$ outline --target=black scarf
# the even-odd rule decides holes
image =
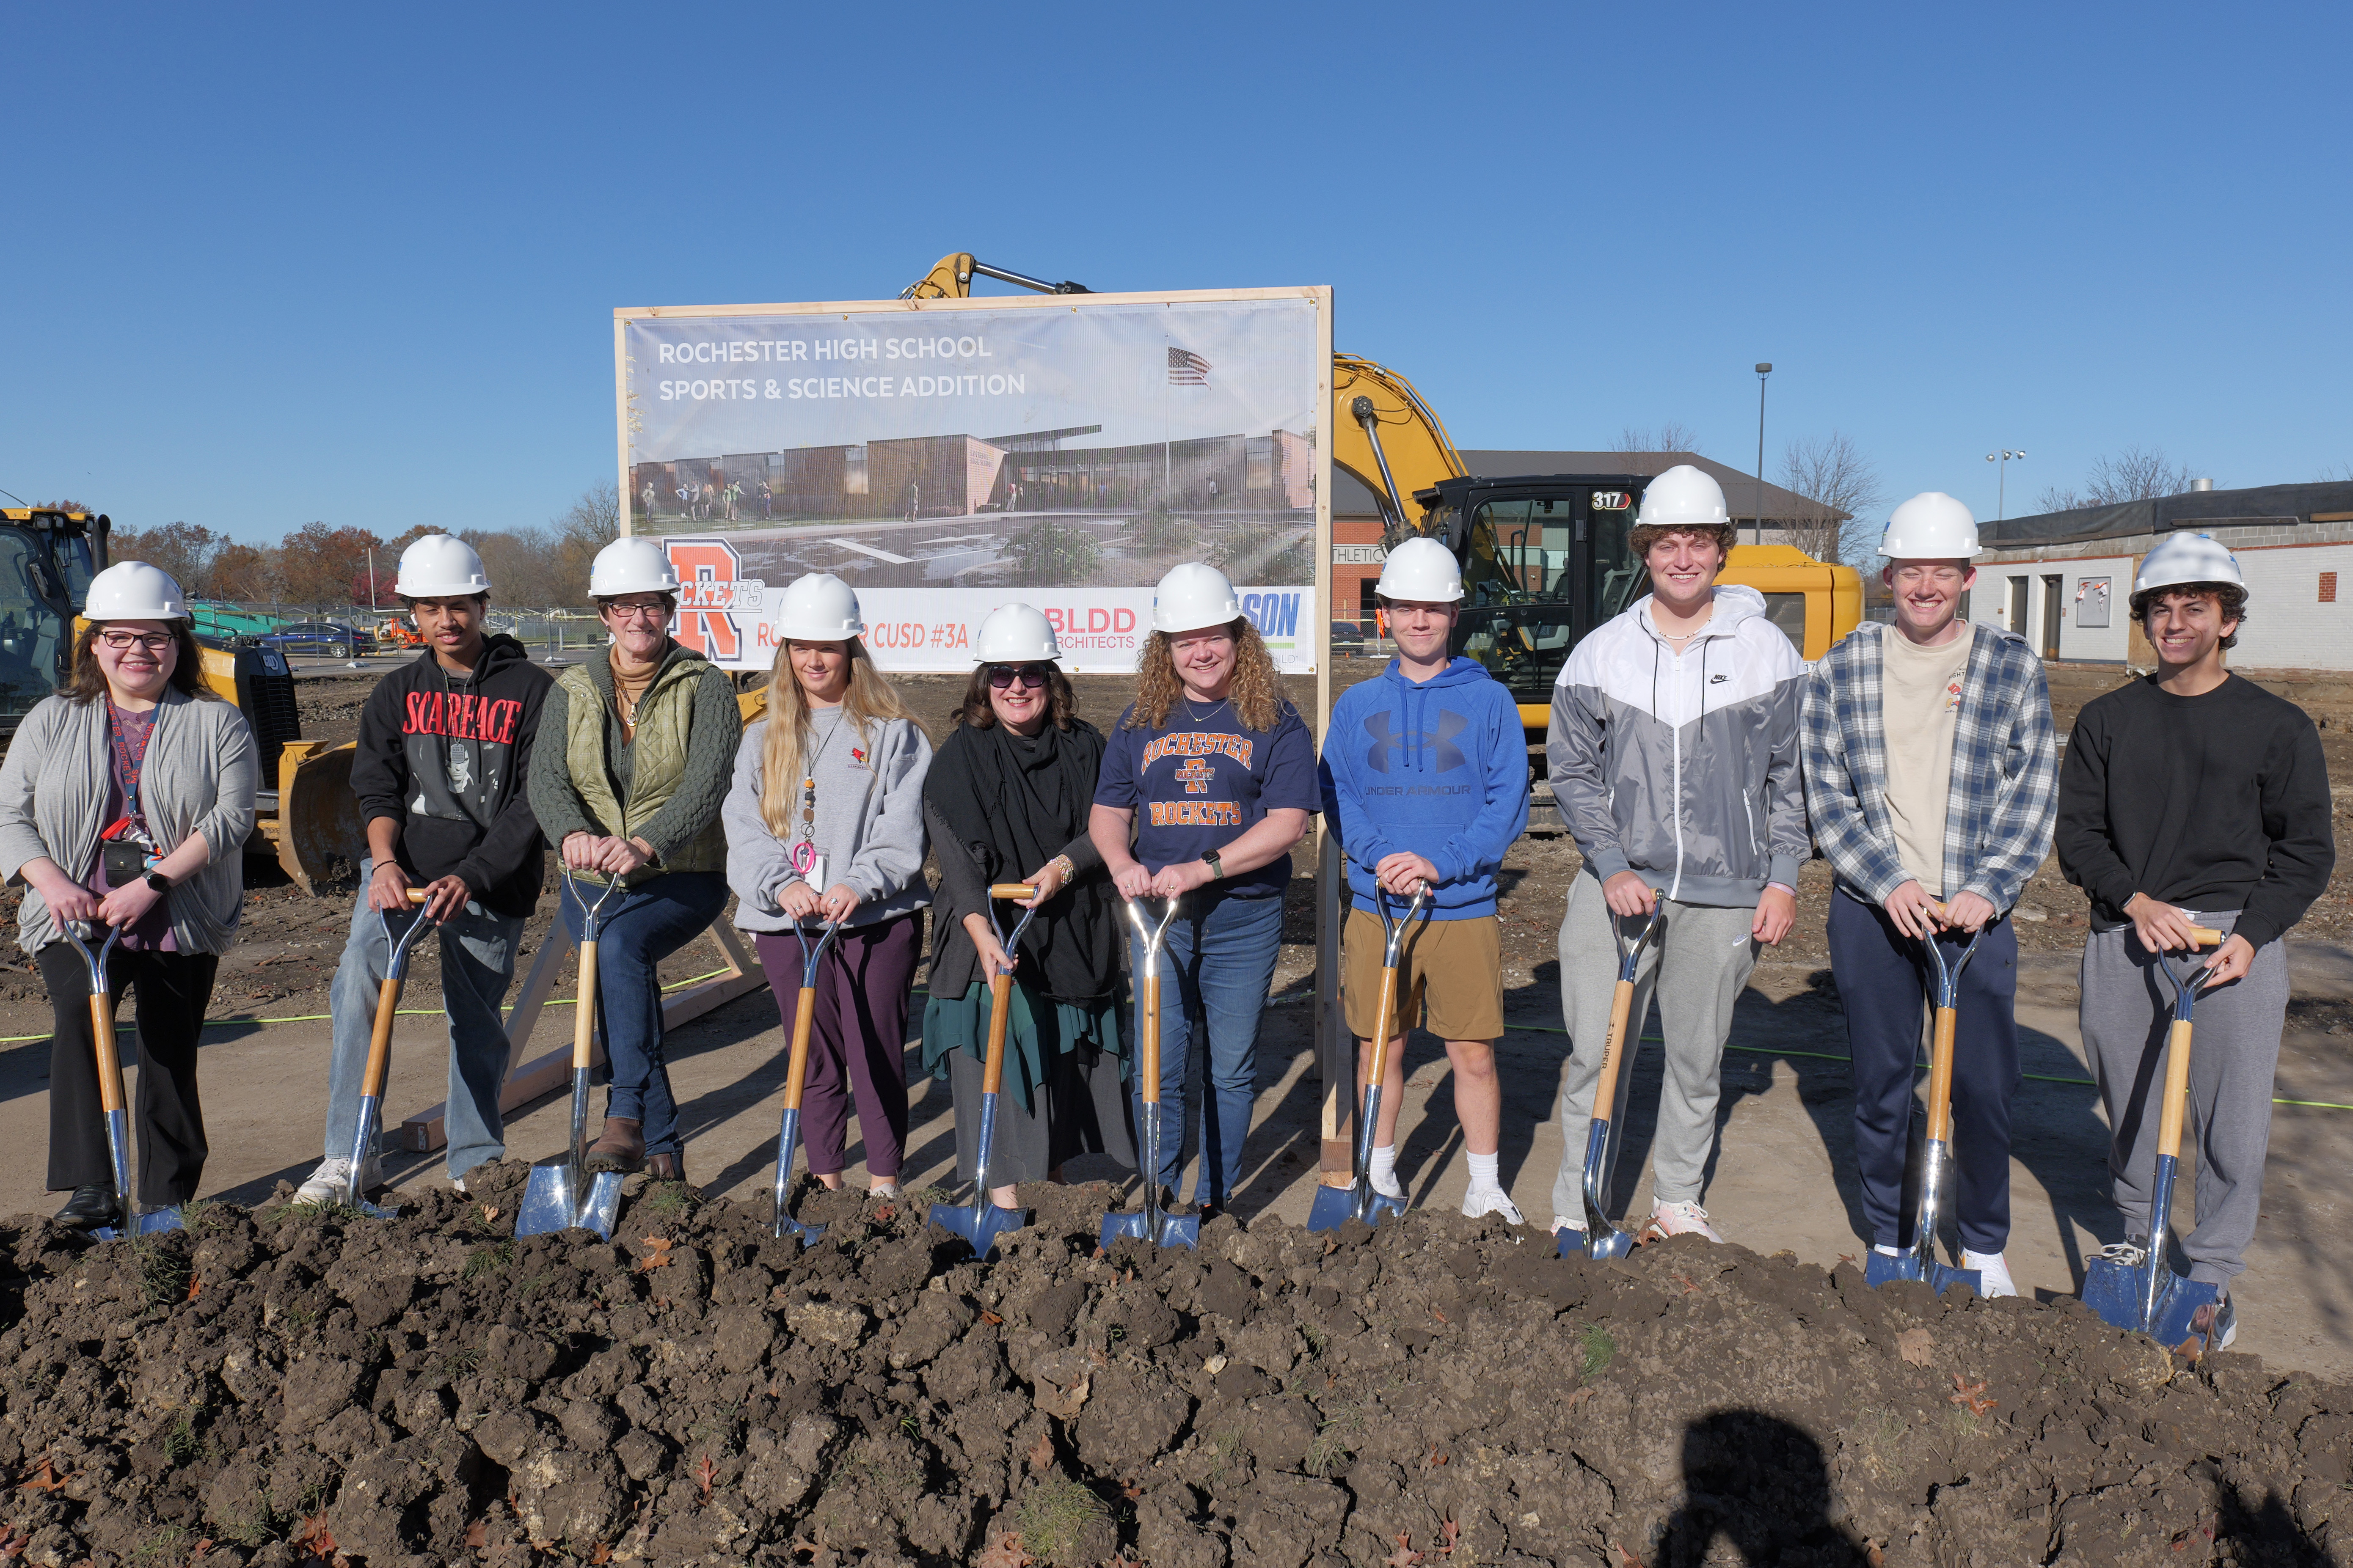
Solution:
[[[1075,718],[1066,731],[1049,722],[1035,739],[1025,743],[999,723],[982,729],[962,724],[943,742],[926,775],[924,795],[956,838],[966,846],[987,882],[1013,881],[1044,866],[1087,828],[1105,742],[1100,731]],[[1042,907],[1022,940],[1022,954],[1039,967],[1026,971],[1055,999],[1076,1002],[1102,997],[1116,988],[1120,973],[1117,897],[1100,870],[1066,888]]]

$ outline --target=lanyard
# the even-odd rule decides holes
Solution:
[[[155,721],[152,717],[138,739],[135,752],[115,719],[113,705],[110,700],[108,719],[110,749],[115,781],[124,798],[123,825],[139,825],[138,790],[144,755],[153,738]]]

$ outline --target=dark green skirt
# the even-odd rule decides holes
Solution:
[[[1125,1085],[1129,1073],[1123,1026],[1128,1009],[1124,995],[1088,1005],[1054,1002],[1016,980],[1009,1015],[990,1173],[991,1185],[1039,1181],[1074,1154],[1104,1153],[1132,1170],[1135,1161]],[[976,982],[962,998],[929,1000],[923,1020],[923,1062],[930,1076],[950,1082],[955,1099],[960,1181],[975,1177],[990,999],[987,984]]]

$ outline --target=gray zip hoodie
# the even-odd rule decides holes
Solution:
[[[1810,852],[1799,761],[1798,720],[1804,667],[1786,635],[1765,618],[1763,595],[1746,585],[1718,585],[1712,617],[1678,656],[1656,635],[1648,595],[1578,643],[1556,680],[1546,752],[1550,780],[1558,805],[1591,873],[1601,880],[1630,868],[1680,902],[1720,907],[1754,907],[1767,881],[1794,886],[1799,866]]]
[[[926,847],[921,793],[933,752],[919,727],[903,719],[876,725],[862,740],[838,707],[812,715],[812,735],[817,797],[813,843],[826,860],[825,883],[848,885],[862,900],[846,924],[864,926],[929,904],[932,890],[921,875]],[[784,888],[799,879],[789,859],[791,842],[772,834],[761,814],[762,756],[769,719],[748,726],[737,749],[733,783],[721,811],[728,842],[727,881],[739,899],[734,924],[748,932],[780,931],[792,928],[778,901]],[[790,819],[797,830],[800,810],[797,779]]]

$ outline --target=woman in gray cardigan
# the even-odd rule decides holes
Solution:
[[[242,713],[204,687],[198,649],[177,584],[156,567],[127,561],[96,575],[88,590],[89,622],[75,643],[72,682],[26,714],[0,765],[0,879],[29,888],[21,903],[18,941],[40,969],[53,1005],[47,1188],[72,1191],[58,1221],[88,1228],[111,1215],[111,1178],[90,1029],[89,974],[58,922],[120,929],[107,976],[118,1005],[124,988],[137,991],[139,1201],[150,1206],[182,1205],[196,1194],[207,1152],[196,1082],[196,1048],[220,954],[233,942],[241,908],[243,846],[253,826],[258,766],[253,736]]]

